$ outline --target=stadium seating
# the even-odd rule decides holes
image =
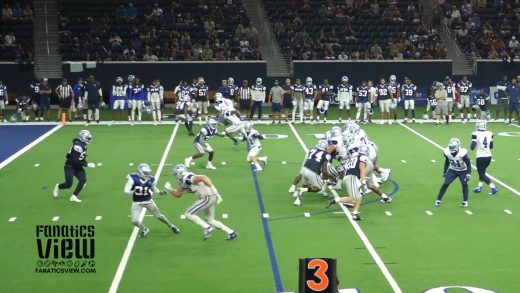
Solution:
[[[11,17],[7,18],[0,16],[0,61],[15,61],[20,63],[29,62],[32,60],[33,44],[33,23],[32,18],[24,17]],[[13,34],[15,39],[14,45],[8,45],[4,44],[6,35]],[[0,9],[4,9],[4,5],[9,5],[10,8],[14,8],[18,1],[3,1]],[[25,7],[21,5],[22,10]]]

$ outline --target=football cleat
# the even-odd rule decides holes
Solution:
[[[139,232],[138,236],[139,238],[143,238],[146,237],[146,236],[149,232],[149,230],[146,226],[144,229]]]
[[[295,192],[295,198],[296,198],[293,204],[296,206],[300,206],[301,204],[301,193],[299,189]]]
[[[386,182],[387,181],[388,181],[391,171],[391,169],[382,169],[381,172],[381,177],[382,181]]]
[[[291,185],[291,186],[288,192],[290,193],[294,193],[296,189],[296,186],[295,185]]]
[[[382,198],[380,201],[383,203],[390,203],[392,202],[392,198],[390,197],[385,197],[387,198]]]
[[[360,213],[352,213],[352,217],[354,221],[358,221],[362,220],[362,219],[359,214]]]
[[[170,229],[174,234],[178,234],[180,233],[180,229],[178,228],[174,225],[173,224],[170,228]]]
[[[327,209],[332,205],[336,203],[336,201],[334,197],[330,197],[327,202],[326,207]]]
[[[460,206],[460,207],[464,208],[468,207],[468,202],[467,201],[463,201]]]
[[[435,202],[435,206],[438,207],[442,206],[441,205],[441,201],[440,200],[436,200]]]
[[[212,235],[213,232],[215,228],[214,227],[210,225],[209,227],[204,230],[204,235],[203,240],[205,240],[209,239]]]
[[[479,186],[475,188],[472,190],[476,193],[480,193],[482,190],[482,186]]]
[[[226,240],[232,240],[238,237],[238,236],[237,232],[233,231],[232,233],[228,234],[228,237],[227,235]]]
[[[258,161],[264,165],[264,167],[267,163],[267,157],[263,156],[265,157],[260,157],[259,156]]]
[[[186,166],[190,166],[192,159],[192,157],[187,157],[186,159],[185,157],[184,164]]]
[[[59,193],[59,184],[57,183],[54,188],[53,192],[53,196],[56,197],[58,197]]]
[[[216,170],[217,168],[214,166],[212,162],[207,162],[206,167],[206,169]]]
[[[487,194],[493,195],[497,193],[498,191],[499,190],[495,187],[496,188],[492,188],[490,192]]]
[[[83,201],[79,199],[76,195],[72,195],[69,200],[72,202],[80,203]]]
[[[263,170],[263,169],[260,165],[256,164],[258,165],[255,165],[255,171],[257,171],[258,172]]]

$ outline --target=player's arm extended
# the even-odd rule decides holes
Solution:
[[[360,162],[359,166],[360,174],[360,179],[363,184],[367,183],[366,182],[366,163],[364,162]]]
[[[124,193],[128,195],[133,195],[133,188],[132,190],[133,184],[133,180],[132,180],[129,175],[127,178],[127,181],[124,188]]]
[[[468,174],[472,175],[471,174],[471,163],[468,155],[466,154],[463,158],[463,160],[467,167]]]

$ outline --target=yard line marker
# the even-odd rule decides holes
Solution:
[[[59,124],[36,139],[12,155],[8,158],[1,162],[0,163],[0,170],[25,153],[38,144],[58,130],[64,125],[60,124]]]
[[[407,163],[407,161],[405,160],[401,160],[402,163]]]
[[[222,165],[226,165],[226,162],[222,161],[224,162],[221,162]]]
[[[264,218],[269,218],[269,214],[267,213],[263,213],[262,216]]]
[[[433,214],[431,211],[427,210],[426,213],[427,215],[432,216]]]
[[[508,214],[512,214],[512,211],[507,209],[503,211]]]
[[[436,160],[432,159],[431,160],[432,163],[436,163]]]
[[[34,164],[34,167],[39,167],[40,165],[41,164],[38,163]]]
[[[97,166],[102,166],[102,163],[97,163]]]
[[[305,217],[311,217],[310,213],[306,212],[304,214]]]
[[[420,133],[409,127],[405,125],[400,122],[398,122],[398,124],[425,140],[431,144],[444,151],[444,147],[443,147]],[[494,181],[507,189],[517,195],[520,196],[520,191],[519,191],[508,185],[502,181],[488,173],[486,173],[487,176]],[[477,170],[476,166],[472,164],[472,169]]]
[[[129,163],[129,166],[134,166],[134,163]]]
[[[183,220],[187,219],[186,218],[186,217],[183,213],[181,216],[180,214],[180,219]]]
[[[96,221],[100,221],[102,218],[102,216],[96,216],[95,219]]]
[[[286,165],[288,163],[285,161],[280,162],[284,165]]]
[[[52,221],[58,221],[60,217],[58,216],[56,216],[52,218]]]
[[[12,218],[8,218],[10,219],[7,221],[12,222],[16,221],[17,217],[10,217]]]
[[[229,218],[228,217],[228,214],[222,214],[222,218],[225,219]]]
[[[385,211],[385,214],[388,216],[392,216],[392,213],[389,211]]]
[[[469,210],[465,210],[465,213],[469,215],[473,215],[473,213]]]
[[[343,204],[338,204],[343,211],[349,221],[367,249],[389,284],[392,288],[394,293],[403,293],[396,281],[391,274],[383,261],[374,248],[361,228],[357,222],[353,220],[350,212]],[[309,150],[296,130],[292,124],[289,124],[289,126],[298,141],[306,153]],[[337,198],[338,196],[337,192],[333,189],[329,187],[334,196]]]
[[[136,240],[139,229],[136,227],[134,227],[130,236],[126,247],[121,260],[119,264],[116,272],[108,292],[113,293],[117,292],[117,291],[130,256]],[[155,174],[155,178],[160,178],[161,173],[165,164],[180,124],[177,123],[168,142],[164,151],[159,165]],[[147,209],[143,209],[139,215],[139,221],[143,221]]]

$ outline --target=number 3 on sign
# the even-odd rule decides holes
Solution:
[[[313,280],[308,280],[306,283],[309,288],[317,292],[323,291],[329,287],[329,279],[327,275],[328,264],[325,260],[321,259],[313,259],[308,262],[307,269],[316,269],[314,276],[320,280],[317,282]]]

